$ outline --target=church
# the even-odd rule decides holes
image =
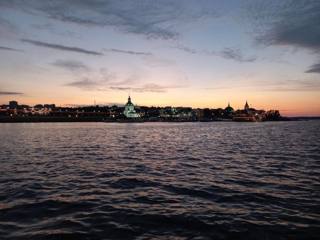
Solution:
[[[131,98],[129,94],[128,101],[125,106],[124,112],[123,112],[126,117],[129,118],[138,118],[141,116],[135,111],[133,103],[131,102]]]

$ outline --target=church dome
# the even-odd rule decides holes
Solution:
[[[228,105],[225,109],[226,112],[233,112],[234,110],[230,105],[229,103]]]

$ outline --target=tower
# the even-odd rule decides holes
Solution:
[[[248,111],[249,109],[249,105],[247,101],[246,102],[244,108],[244,110]]]
[[[130,95],[128,96],[128,100],[127,104],[132,104]]]

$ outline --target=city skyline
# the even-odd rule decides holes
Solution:
[[[25,106],[33,108],[32,107],[42,106],[43,107],[48,106],[73,108],[82,107],[97,107],[95,106],[102,107],[106,106],[110,107],[115,106],[123,107],[127,104],[125,102],[119,103],[100,104],[98,103],[94,100],[93,104],[82,104],[66,105],[64,106],[60,105],[56,105],[54,102],[50,103],[38,103],[29,105],[25,103],[22,102],[22,103],[12,99],[6,103],[2,104],[0,104],[0,107],[7,107],[14,103],[16,109],[18,105],[19,106],[21,107]],[[145,105],[140,105],[132,103],[133,106],[140,107],[175,107],[177,106],[172,106],[168,105],[164,106],[156,105],[149,106]],[[231,105],[229,101],[224,107],[219,107],[215,108],[211,107],[211,109],[221,109],[229,107],[232,107],[232,103]],[[245,109],[249,104],[247,100],[246,100],[243,105],[243,106],[238,109]],[[188,108],[193,108],[189,106],[184,106],[180,105],[182,106],[178,106],[176,107]],[[131,103],[131,96],[129,93],[128,98],[128,100],[129,98]],[[271,109],[274,110],[276,109]]]
[[[284,116],[320,116],[320,108],[319,56],[320,50],[319,11],[320,5],[318,1],[202,1],[180,1],[168,0],[156,2],[144,1],[53,1],[30,1],[27,6],[22,0],[10,1],[0,1],[0,105],[12,100],[31,105],[42,103],[54,103],[58,105],[92,105],[95,100],[97,104],[118,104],[124,102],[130,92],[136,105],[155,106],[186,106],[194,108],[225,108],[229,101],[235,109],[242,109],[245,101],[260,109],[278,109]]]

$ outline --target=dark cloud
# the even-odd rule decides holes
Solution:
[[[23,95],[23,93],[19,92],[5,91],[0,91],[0,95]]]
[[[27,39],[21,39],[22,42],[28,43],[36,46],[48,48],[65,51],[68,51],[80,53],[91,55],[95,55],[99,56],[103,55],[102,53],[94,51],[88,50],[82,48],[66,46],[62,45],[43,42],[35,40]]]
[[[266,44],[283,45],[290,45],[307,48],[320,51],[320,1],[316,0],[288,0],[278,1],[272,0],[274,1],[255,1],[253,5],[251,5],[251,13],[254,17],[255,23],[258,24],[258,33],[260,33],[256,40]]]
[[[13,48],[9,47],[0,46],[0,50],[8,51],[23,52],[23,50]]]
[[[266,1],[258,0],[260,1],[252,1],[247,7],[248,14],[255,26],[256,42],[267,45],[283,45],[309,49],[314,54],[320,55],[320,0],[284,0],[280,1],[276,0]],[[319,72],[312,70],[316,63],[305,72]]]
[[[113,49],[105,49],[105,51],[110,52],[117,53],[126,54],[133,55],[148,56],[152,56],[153,54],[149,52],[145,52],[133,51],[129,50]]]
[[[55,20],[87,26],[94,26],[101,27],[108,26],[123,32],[143,35],[148,38],[169,39],[173,39],[178,38],[179,34],[177,25],[195,21],[207,17],[214,17],[218,16],[217,11],[218,6],[213,2],[205,0],[193,0],[187,1],[165,0],[160,1],[140,0],[121,0],[107,0],[103,1],[99,0],[57,0],[53,1],[45,0],[40,1],[36,0],[29,0],[27,5],[24,0],[1,0],[0,7],[7,8],[14,8],[34,14],[41,14]]]
[[[90,68],[88,66],[81,62],[76,60],[57,60],[51,64],[54,66],[59,67],[73,72],[78,71],[90,71]]]
[[[306,72],[307,73],[320,73],[320,63],[316,64],[315,64],[311,66],[310,67]]]

